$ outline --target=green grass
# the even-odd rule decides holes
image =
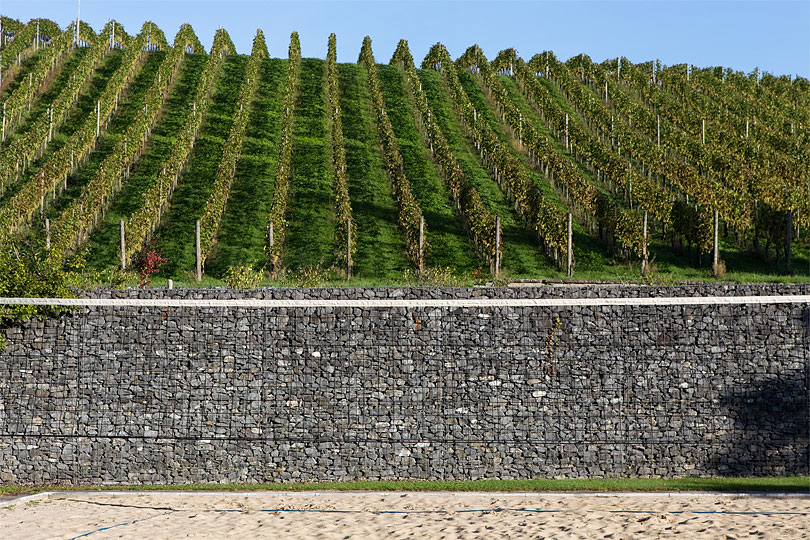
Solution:
[[[467,179],[474,185],[489,212],[501,217],[503,252],[502,265],[505,275],[515,277],[536,277],[555,273],[556,269],[549,262],[534,236],[523,224],[509,200],[482,164],[470,138],[466,136],[458,115],[453,108],[449,91],[443,83],[441,74],[434,70],[420,70],[419,75],[431,109],[456,158],[459,162]]]
[[[476,255],[475,245],[466,233],[444,182],[441,178],[415,122],[413,107],[407,95],[404,78],[400,68],[378,64],[377,68],[387,113],[395,133],[403,160],[405,174],[409,179],[413,193],[420,205],[425,219],[429,248],[426,260],[427,265],[433,267],[450,267],[458,274],[465,274],[488,265]]]
[[[404,236],[398,224],[398,210],[381,151],[369,92],[367,86],[367,74],[362,66],[355,64],[339,64],[338,69],[343,131],[352,213],[357,230],[355,237],[357,249],[354,256],[353,274],[367,278],[400,279],[404,270],[413,266],[407,257]]]
[[[86,261],[89,268],[100,270],[116,266],[120,260],[120,220],[129,218],[142,204],[144,194],[154,183],[160,171],[161,164],[170,157],[180,131],[190,112],[192,99],[207,59],[203,54],[185,55],[178,80],[169,97],[142,156],[135,163],[128,178],[98,227],[89,238],[90,249]]]
[[[182,277],[193,271],[196,259],[195,250],[195,221],[201,218],[207,199],[212,191],[217,167],[220,162],[223,148],[234,119],[239,90],[248,60],[246,55],[229,55],[224,59],[218,75],[214,80],[214,91],[194,147],[176,187],[168,211],[156,231],[154,249],[168,260],[162,267],[160,274],[165,277]]]
[[[206,273],[222,277],[230,266],[249,265],[257,269],[264,265],[267,220],[272,196],[274,176],[277,169],[281,130],[283,84],[288,61],[279,59],[265,59],[262,63],[257,91],[253,102],[248,124],[243,137],[242,155],[238,163],[229,198],[214,248],[206,263]]]
[[[630,478],[602,479],[550,479],[450,481],[368,481],[309,483],[215,484],[149,485],[109,485],[105,486],[91,485],[68,486],[56,485],[34,487],[17,485],[0,485],[0,495],[20,495],[56,490],[131,491],[135,492],[144,491],[180,490],[191,491],[286,491],[290,492],[313,491],[393,491],[426,492],[446,491],[453,492],[646,492],[669,491],[728,492],[784,492],[805,493],[810,492],[810,476],[770,478]]]
[[[325,62],[320,59],[302,59],[300,75],[299,92],[295,108],[293,138],[292,173],[287,210],[288,227],[283,249],[283,265],[294,271],[303,267],[320,265],[327,268],[334,264],[337,247],[335,239],[334,212],[334,190],[330,162],[331,153],[329,136],[327,131],[324,89]]]

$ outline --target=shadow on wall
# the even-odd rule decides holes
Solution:
[[[783,356],[777,364],[782,367],[776,372],[764,369],[755,362],[755,369],[760,368],[721,397],[720,407],[728,411],[729,417],[724,424],[730,427],[717,437],[723,443],[709,464],[713,474],[720,476],[783,476],[810,475],[810,305],[802,309],[801,318],[793,318],[772,330],[795,340],[788,349],[775,350],[769,342],[771,335],[766,331],[765,340],[759,342],[767,355]]]
[[[759,378],[726,394],[720,404],[728,410],[729,418],[726,425],[732,426],[717,437],[721,443],[709,465],[710,471],[719,476],[789,476],[810,474],[810,390],[805,373],[795,373],[788,377]]]

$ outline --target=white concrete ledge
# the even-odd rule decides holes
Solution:
[[[533,299],[358,299],[299,299],[163,299],[33,298],[0,298],[0,305],[31,305],[87,307],[165,307],[220,308],[236,307],[273,309],[280,308],[366,308],[375,309],[398,308],[468,308],[515,307],[640,306],[736,305],[791,304],[810,304],[810,295],[775,295],[771,296],[734,296],[611,298],[555,298]]]

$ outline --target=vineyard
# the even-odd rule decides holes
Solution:
[[[269,37],[257,30],[250,55],[237,54],[226,29],[217,30],[209,47],[185,24],[172,39],[151,22],[130,30],[113,21],[96,30],[84,23],[63,28],[45,18],[22,22],[3,17],[0,35],[0,101],[3,115],[0,148],[0,244],[7,253],[26,245],[30,255],[103,284],[137,282],[139,269],[163,261],[154,279],[240,286],[279,283],[455,283],[524,279],[622,280],[807,280],[810,272],[810,84],[807,79],[722,68],[609,59],[600,63],[582,54],[562,62],[552,52],[504,50],[489,60],[475,44],[454,60],[440,42],[420,61],[402,39],[391,59],[376,58],[370,38],[358,43],[356,63],[337,63],[337,36],[323,40],[324,59],[302,58],[298,35]],[[266,39],[289,42],[288,58],[269,58]]]

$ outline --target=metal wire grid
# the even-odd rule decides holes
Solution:
[[[541,447],[561,464],[583,453],[609,454],[630,467],[677,445],[706,447],[720,461],[730,445],[755,445],[757,459],[807,460],[810,407],[808,403],[808,308],[794,305],[788,320],[768,318],[780,312],[759,306],[753,311],[744,306],[649,306],[600,309],[592,320],[575,308],[392,308],[359,315],[351,308],[293,308],[278,310],[249,308],[145,307],[129,317],[116,307],[96,307],[86,310],[84,333],[66,332],[67,317],[32,324],[15,333],[0,365],[0,430],[4,437],[59,438],[160,439],[179,446],[185,441],[248,440],[258,443],[379,443],[505,444]],[[46,344],[32,355],[31,341]],[[684,323],[677,331],[668,326],[673,319]],[[712,313],[711,334],[703,327]],[[114,337],[104,330],[120,326]],[[27,411],[48,411],[33,418]]]

